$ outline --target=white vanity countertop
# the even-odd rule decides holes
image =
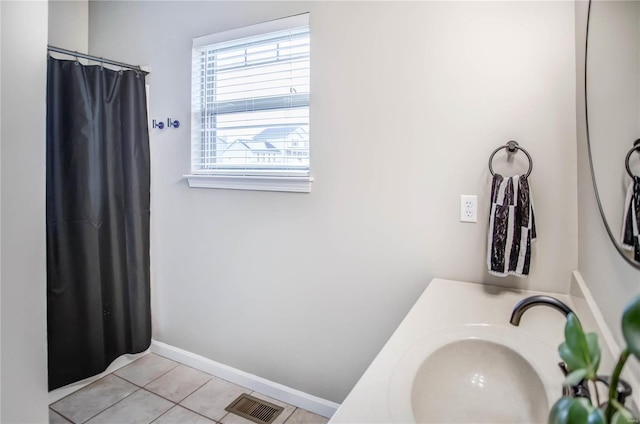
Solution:
[[[433,279],[342,404],[330,422],[335,423],[388,423],[393,422],[388,407],[388,390],[390,378],[397,364],[408,349],[429,333],[449,327],[470,324],[488,324],[497,326],[512,327],[509,322],[514,305],[525,297],[542,294],[554,296],[574,309],[573,297],[566,295],[505,288],[494,286],[439,279]],[[545,306],[538,306],[530,309],[523,314],[518,331],[526,332],[554,349],[564,341],[565,317],[557,311]],[[582,321],[585,331],[594,331],[587,322]],[[603,359],[603,366],[608,368],[610,360]]]

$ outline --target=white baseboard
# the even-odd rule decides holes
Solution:
[[[331,418],[340,405],[335,403],[309,394],[234,368],[182,349],[154,340],[152,340],[151,348],[152,352],[199,370],[281,401],[325,417]]]

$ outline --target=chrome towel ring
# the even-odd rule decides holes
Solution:
[[[492,175],[496,175],[495,174],[492,167],[492,161],[495,155],[499,150],[503,149],[507,149],[508,153],[515,153],[519,150],[523,152],[527,156],[529,163],[529,168],[525,176],[527,178],[530,176],[533,166],[532,158],[528,152],[523,148],[519,146],[518,142],[511,140],[504,145],[499,147],[492,152],[489,158],[489,169]],[[640,148],[640,146],[637,147]]]
[[[632,179],[634,176],[631,171],[629,164],[629,160],[632,153],[637,150],[640,150],[640,139],[637,139],[633,144],[633,146],[628,152],[625,159],[625,166],[628,174]]]

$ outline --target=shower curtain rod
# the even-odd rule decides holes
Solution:
[[[86,54],[81,53],[49,45],[48,46],[48,51],[64,54],[94,61],[102,63],[130,69],[143,73],[143,74],[148,76],[149,72],[141,69],[141,67],[103,58]]]

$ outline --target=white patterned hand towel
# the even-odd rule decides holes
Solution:
[[[503,177],[499,174],[495,174],[492,181],[491,198],[491,206],[488,235],[488,243],[487,264],[490,273],[498,276],[515,275],[519,277],[525,277],[529,274],[531,258],[531,244],[536,238],[536,231],[533,204],[528,182],[526,176]]]
[[[640,248],[639,227],[640,227],[638,219],[640,216],[640,177],[634,176],[632,181],[629,185],[625,201],[623,226],[622,233],[622,242],[623,248],[630,250],[634,250],[634,258],[636,261],[640,261]]]

